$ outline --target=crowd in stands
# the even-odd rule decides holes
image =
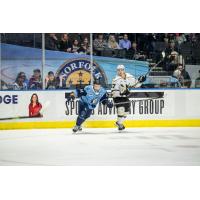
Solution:
[[[46,34],[45,39],[45,49],[49,50],[53,50],[62,51],[70,53],[91,54],[90,53],[90,46],[88,37],[86,35],[84,38],[80,37],[77,36],[77,38],[71,39],[67,33],[63,33],[59,38],[56,33],[49,33],[51,34]]]
[[[200,33],[126,33],[128,34],[120,33],[93,33],[93,49],[94,55],[103,56],[121,57],[122,58],[143,60],[150,59],[154,60],[158,59],[158,53],[164,50],[169,47],[170,43],[174,43],[176,51],[186,57],[186,63],[191,63],[200,62],[198,54],[200,45]],[[71,53],[84,53],[89,54],[90,48],[89,33],[46,33],[45,36],[45,43],[46,49],[51,50],[63,51]],[[36,48],[41,48],[42,44],[42,34],[38,33],[23,33],[13,34],[9,33],[5,34],[1,33],[1,42],[11,44],[15,44],[24,46],[28,46]]]
[[[167,75],[173,75],[177,78],[177,71],[181,66],[183,69],[181,75],[183,75],[182,77],[178,76],[179,80],[183,80],[183,77],[187,79],[187,87],[189,87],[191,81],[189,75],[185,70],[185,63],[197,64],[200,63],[200,34],[188,33],[157,33],[135,34],[131,33],[127,34],[112,34],[114,33],[106,34],[100,33],[98,34],[93,34],[93,54],[99,56],[122,58],[133,60],[148,61],[152,63],[157,63],[161,58],[161,52],[165,52],[166,57],[160,65],[163,71],[168,72]],[[83,38],[79,35],[75,37],[71,34],[61,34],[60,39],[56,34],[51,34],[46,35],[46,49],[64,51],[70,53],[77,53],[90,54],[90,50],[91,46],[89,40],[89,34]]]
[[[186,71],[185,66],[186,63],[195,64],[200,63],[200,34],[190,33],[131,33],[127,34],[113,33],[95,33],[93,36],[93,55],[100,56],[123,58],[133,60],[148,61],[151,63],[157,63],[161,58],[161,52],[166,53],[162,63],[158,67],[169,75],[177,78],[183,87],[190,87],[192,82],[188,72]],[[54,33],[45,34],[45,49],[65,52],[69,53],[86,54],[90,54],[91,46],[89,38],[90,38],[90,34]],[[33,72],[33,76],[28,80],[24,72],[20,72],[17,76],[12,88],[15,90],[38,89],[42,89],[42,81],[40,69],[35,69]],[[62,88],[63,84],[63,77],[56,77],[54,73],[50,71],[45,79],[45,89],[53,89]],[[195,81],[195,87],[200,87],[200,78]],[[6,87],[3,81],[1,85]],[[12,44],[12,36],[10,40]]]
[[[200,63],[200,57],[199,53],[200,45],[200,33],[126,33],[128,34],[120,33],[93,33],[93,51],[94,55],[101,56],[123,58],[129,59],[144,60],[156,62],[159,60],[159,55],[161,51],[165,51],[169,54],[171,51],[170,47],[174,46],[173,48],[176,52],[184,57],[186,64],[196,64]],[[45,36],[45,48],[48,50],[65,51],[63,52],[74,53],[89,54],[91,46],[89,39],[90,33],[79,34],[81,33],[46,33]],[[42,44],[42,34],[38,33],[34,34],[28,33],[26,34],[21,33],[17,34],[1,34],[1,42],[6,43],[32,47],[41,48]]]
[[[24,72],[19,72],[13,84],[7,84],[3,81],[1,81],[1,85],[3,90],[42,90],[43,88],[43,83],[40,69],[34,69],[33,71],[33,75],[32,75],[29,80]],[[45,84],[44,88],[47,90],[58,89],[65,89],[71,86],[69,85],[68,87],[66,84],[66,76],[61,76],[57,77],[54,73],[53,71],[49,71],[46,77],[45,78],[44,84]]]
[[[138,56],[138,55],[145,55],[146,60],[147,59],[152,59],[156,52],[162,51],[169,47],[170,43],[174,42],[176,51],[179,53],[181,52],[181,45],[186,44],[190,44],[190,46],[195,47],[199,47],[200,43],[200,34],[195,34],[175,33],[177,34],[167,33],[163,34],[159,33],[155,34],[151,33],[141,34],[137,33],[137,34],[130,33],[128,34],[94,34],[94,49],[98,55],[100,55],[99,50],[109,49],[113,50],[118,49],[126,50],[125,58],[128,58],[127,57],[131,59]],[[138,59],[144,59],[144,56],[143,57]],[[129,52],[127,51],[132,50],[134,51]]]
[[[38,90],[42,89],[42,80],[41,73],[40,69],[34,69],[33,72],[33,74],[29,80],[27,78],[25,72],[19,72],[14,83],[13,84],[9,89],[18,90],[28,90],[26,89],[34,90],[34,89]]]
[[[43,88],[43,84],[40,69],[34,69],[33,71],[33,75],[32,75],[29,80],[24,72],[19,72],[17,75],[16,79],[13,84],[9,85],[2,81],[1,84],[3,90],[42,90]],[[63,89],[70,88],[70,85],[65,85],[67,84],[65,76],[56,76],[53,71],[49,71],[46,77],[45,78],[44,84],[45,84],[44,88],[47,90],[58,89]],[[178,80],[181,85],[181,87],[190,88],[192,82],[188,72],[186,71],[182,65],[180,65],[173,71],[173,76],[178,79]],[[200,88],[200,69],[199,72],[199,76],[195,81],[195,86],[196,88]]]

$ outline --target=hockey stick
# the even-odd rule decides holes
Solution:
[[[132,101],[136,102],[143,101],[148,100],[146,101],[150,100],[161,99],[165,97],[167,97],[165,96],[167,95],[162,92],[156,93],[156,97],[154,93],[150,95],[149,93],[147,94],[145,93],[147,92],[143,93],[147,95],[142,97],[135,96],[131,96],[131,94],[130,94],[126,97],[133,99],[138,98],[140,99],[134,100]],[[129,103],[127,102],[121,102],[117,103],[114,103],[114,105],[125,104]],[[155,96],[150,96],[153,95]]]
[[[0,121],[7,120],[21,119],[30,118],[41,118],[37,116],[17,116],[15,117],[1,118],[0,117]]]
[[[165,98],[163,97],[154,97],[150,98],[137,100],[133,100],[134,102],[145,101],[152,100]],[[124,102],[114,103],[114,105],[128,104],[130,104],[130,100],[129,102]]]
[[[154,69],[161,63],[164,61],[165,57],[166,56],[164,50],[162,53],[162,59],[152,67],[148,69],[150,70],[143,76],[148,76],[152,71]]]
[[[149,69],[147,73],[141,76],[145,76],[144,77],[149,75],[152,71],[154,69],[161,63],[164,61],[165,56],[165,52],[163,50],[162,55],[162,59],[152,67],[150,68]],[[129,88],[134,88],[138,85],[137,84],[141,83],[141,82],[137,80],[137,82],[132,86]]]
[[[15,116],[15,117],[1,118],[0,117],[0,121],[7,120],[14,120],[19,119],[34,118],[40,118],[40,116]],[[50,103],[50,101],[48,101],[44,103],[44,105],[41,110],[40,113],[41,114],[43,115],[44,111],[49,107]]]
[[[162,55],[162,59],[152,67],[151,68],[150,67],[148,71],[144,76],[143,74],[144,77],[149,75],[152,71],[154,69],[161,63],[164,61],[165,56],[165,52],[163,50]],[[142,83],[138,81],[132,86],[131,87],[131,88],[135,88],[138,83]]]

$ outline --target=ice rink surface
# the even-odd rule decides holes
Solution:
[[[200,165],[200,128],[128,128],[123,132],[118,132],[115,128],[100,129],[88,128],[77,134],[72,134],[71,129],[46,129],[24,130],[10,130],[0,131],[0,165],[40,165],[44,166],[59,165]]]

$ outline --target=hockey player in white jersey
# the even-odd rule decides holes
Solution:
[[[122,130],[126,128],[125,127],[123,124],[124,121],[128,114],[130,110],[130,104],[129,97],[130,91],[129,93],[129,88],[136,88],[140,87],[145,80],[146,80],[146,76],[141,76],[137,79],[133,76],[130,74],[125,72],[125,68],[124,65],[118,65],[117,68],[117,74],[115,78],[113,79],[112,84],[111,92],[112,94],[113,100],[117,109],[117,120],[116,124],[118,128],[118,130]]]

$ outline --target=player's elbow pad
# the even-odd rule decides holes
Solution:
[[[87,95],[86,91],[84,89],[80,89],[78,90],[77,91],[78,97],[85,96]]]

